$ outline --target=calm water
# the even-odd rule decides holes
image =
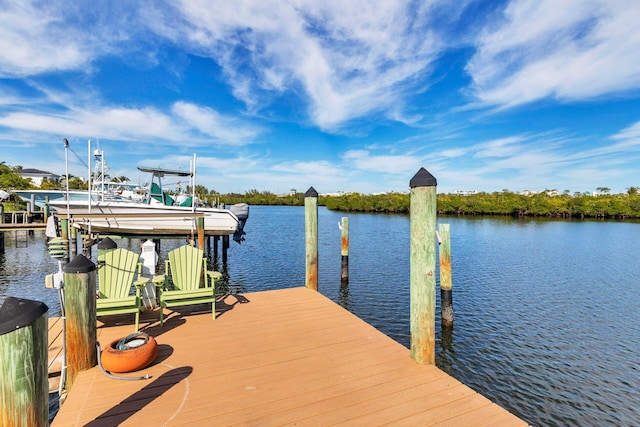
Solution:
[[[640,249],[640,224],[607,222],[522,221],[506,219],[439,218],[439,222],[451,224],[451,237],[455,319],[453,335],[438,333],[437,366],[533,425],[622,426],[640,425],[640,370],[638,366],[640,359],[640,271],[637,260]],[[409,220],[407,216],[335,213],[319,208],[319,291],[404,345],[409,347]],[[305,285],[304,208],[294,207],[251,207],[247,241],[240,245],[231,242],[226,269],[228,292],[249,292]],[[49,305],[51,317],[58,314],[57,292],[43,289],[43,274],[57,270],[57,265],[46,252],[42,233],[28,239],[25,232],[6,233],[6,256],[0,256],[0,303],[8,295],[39,299]],[[340,289],[340,231],[337,224],[344,215],[350,218],[350,279],[348,289]],[[161,255],[165,259],[167,251],[184,242],[163,240]],[[140,241],[120,240],[118,246],[138,249]]]

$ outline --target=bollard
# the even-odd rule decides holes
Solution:
[[[48,404],[48,377],[47,360],[48,332],[47,317],[48,307],[42,302],[12,297],[8,297],[0,309],[0,426],[48,426],[49,409]]]
[[[318,192],[311,186],[305,194],[305,231],[306,253],[306,287],[318,291],[318,202]]]
[[[410,303],[411,357],[419,363],[435,365],[435,319],[436,255],[435,251],[436,241],[435,235],[436,213],[436,189],[437,181],[426,169],[421,168],[410,181],[411,194],[410,199]]]
[[[342,221],[340,226],[341,232],[341,285],[345,287],[348,283],[349,275],[349,221],[347,217],[342,217]]]
[[[64,300],[66,315],[66,328],[65,339],[67,347],[67,389],[70,390],[79,372],[93,367],[97,364],[96,351],[96,276],[95,272],[96,266],[81,253],[63,268],[65,285]]]
[[[440,224],[438,230],[441,242],[439,247],[440,273],[441,322],[443,328],[451,328],[453,325],[454,316],[452,300],[452,272],[451,263],[450,230],[449,224]]]

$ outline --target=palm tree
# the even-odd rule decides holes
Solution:
[[[601,193],[606,194],[607,194],[611,191],[610,188],[606,187],[597,187],[596,190]]]

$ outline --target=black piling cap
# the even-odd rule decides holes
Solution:
[[[420,169],[414,176],[410,181],[410,188],[430,186],[437,186],[437,182],[436,178],[432,175],[422,166]]]
[[[13,297],[7,297],[0,309],[0,335],[2,335],[27,326],[44,314],[48,312],[48,308],[43,302]]]
[[[318,197],[318,194],[316,190],[312,187],[310,187],[305,193],[305,197]]]
[[[111,249],[116,249],[117,245],[111,238],[107,237],[103,239],[102,239],[98,245],[98,249],[100,250]]]
[[[96,270],[96,265],[87,258],[82,254],[78,254],[72,261],[65,265],[63,269],[64,272],[74,274],[82,273],[86,273]]]

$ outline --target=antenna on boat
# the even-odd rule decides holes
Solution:
[[[194,152],[193,159],[193,166],[191,176],[192,174],[192,186],[191,184],[192,190],[192,212],[195,212],[196,208],[195,197],[196,174],[196,155]]]
[[[91,192],[92,187],[92,183],[91,158],[91,140],[88,140],[88,149],[87,153],[88,159],[87,163],[88,173],[88,195],[87,199],[88,203],[88,213],[91,214],[92,190]],[[91,221],[89,218],[88,225],[88,233],[91,237]]]
[[[69,142],[67,138],[63,138],[63,141],[65,149],[65,168],[66,180],[65,178],[66,184],[66,194],[67,216],[67,228],[66,232],[68,237],[70,234],[70,230],[69,228],[71,223],[70,219],[69,192],[69,177],[68,162],[68,158]]]

